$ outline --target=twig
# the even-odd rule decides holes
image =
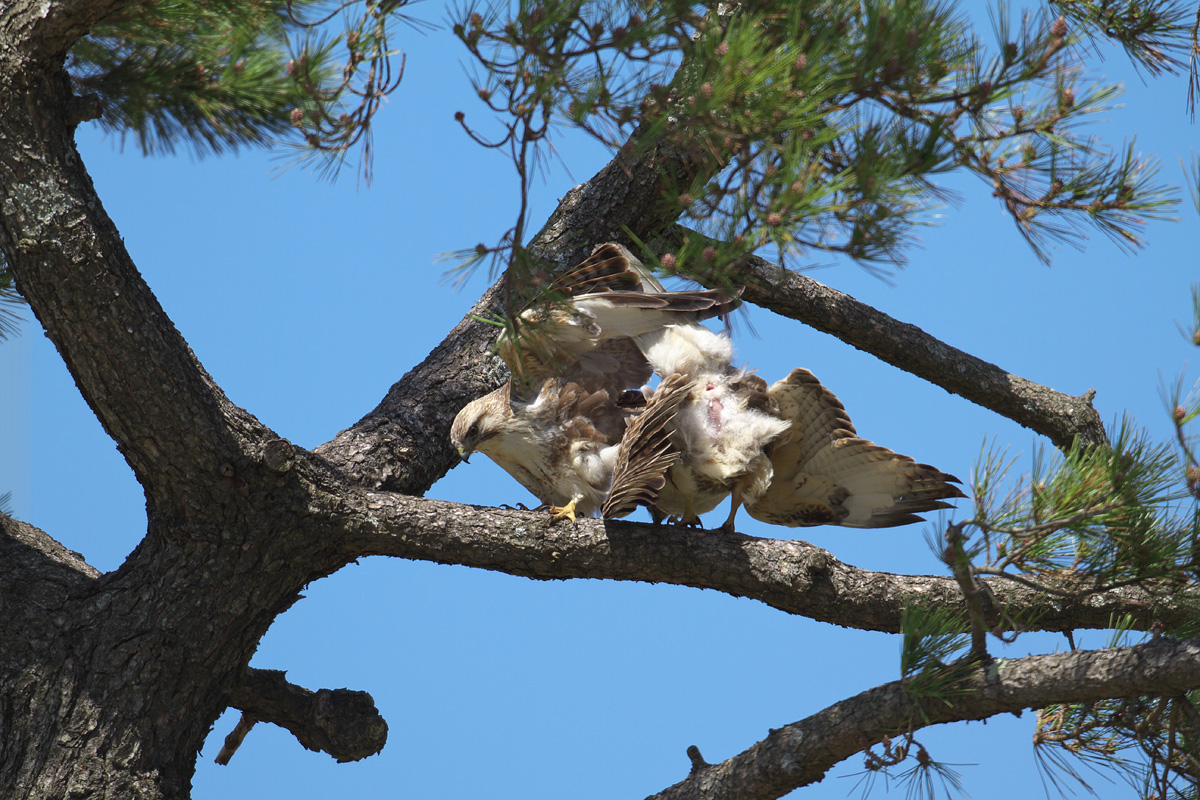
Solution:
[[[967,609],[971,628],[971,648],[968,658],[981,661],[988,658],[986,647],[986,631],[983,610],[976,578],[973,573],[969,558],[965,550],[961,524],[950,524],[947,528],[945,535],[947,546],[943,554],[943,560],[949,567],[962,592]]]
[[[257,721],[250,714],[243,713],[236,726],[227,736],[221,749],[214,760],[218,764],[223,766],[228,764],[233,755],[237,750]]]

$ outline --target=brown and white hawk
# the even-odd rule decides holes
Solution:
[[[955,477],[858,437],[841,402],[807,370],[798,369],[769,388],[764,380],[732,365],[732,346],[727,336],[694,324],[680,324],[638,337],[638,343],[659,375],[683,375],[693,386],[671,421],[670,439],[680,458],[669,470],[652,512],[656,518],[673,517],[685,524],[699,524],[699,517],[731,495],[731,511],[721,529],[732,530],[739,506],[760,521],[792,527],[825,524],[853,527],[887,527],[921,521],[917,513],[950,507],[943,500],[963,496]]]
[[[515,321],[516,336],[506,332],[496,348],[513,373],[507,385],[464,406],[452,425],[451,440],[465,461],[473,451],[482,451],[548,506],[555,516],[574,519],[577,514],[620,516],[653,499],[663,481],[662,473],[675,457],[667,442],[667,424],[691,385],[683,374],[662,382],[654,393],[637,391],[653,372],[632,337],[652,333],[673,321],[692,322],[728,312],[739,303],[736,296],[713,290],[666,292],[625,248],[613,243],[597,246],[592,255],[560,280],[555,288],[564,301],[526,309]],[[622,447],[627,431],[632,438]]]
[[[952,507],[944,500],[965,497],[955,477],[858,436],[842,403],[807,370],[795,368],[786,379],[774,383],[767,393],[777,407],[777,416],[792,423],[789,431],[768,448],[774,474],[766,491],[744,504],[749,515],[762,522],[793,527],[827,524],[860,528],[890,527],[923,521],[919,513]]]

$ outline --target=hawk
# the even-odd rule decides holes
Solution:
[[[732,345],[728,336],[697,324],[680,324],[639,337],[638,342],[656,372],[663,376],[682,375],[691,380],[692,388],[671,422],[670,440],[680,458],[670,469],[651,513],[657,519],[670,516],[687,525],[700,525],[699,515],[712,510],[728,496],[734,495],[734,510],[741,501],[754,499],[766,489],[774,473],[768,447],[787,432],[791,424],[777,414],[778,409],[766,392],[766,382],[752,373],[732,367]],[[733,512],[724,526],[732,530]]]
[[[622,245],[603,244],[552,288],[564,301],[527,309],[514,320],[515,335],[506,331],[496,347],[513,375],[506,385],[468,404],[458,414],[451,428],[451,441],[465,461],[476,450],[487,455],[548,506],[556,518],[592,515],[620,516],[653,499],[663,481],[662,474],[675,457],[668,443],[668,423],[692,386],[683,374],[662,382],[656,392],[631,391],[651,377],[652,369],[632,337],[648,334],[673,321],[692,322],[728,312],[740,302],[735,295],[712,290],[666,292]]]
[[[957,478],[859,437],[841,402],[807,370],[795,369],[787,378],[768,387],[762,378],[732,366],[732,347],[728,337],[696,324],[672,325],[637,339],[655,371],[662,375],[679,374],[692,381],[692,390],[671,420],[670,439],[680,458],[669,470],[651,513],[657,520],[670,515],[685,524],[699,524],[699,516],[731,496],[731,512],[721,528],[731,531],[740,505],[759,521],[792,527],[830,524],[851,527],[886,527],[921,521],[917,513],[950,507],[944,500],[965,496],[955,485]]]
[[[779,417],[792,423],[789,432],[769,448],[774,475],[766,491],[744,504],[748,514],[761,522],[794,527],[828,524],[860,528],[890,527],[923,521],[919,513],[952,507],[944,500],[965,497],[955,477],[859,437],[842,403],[806,369],[794,369],[787,378],[772,385],[767,393],[777,405]]]

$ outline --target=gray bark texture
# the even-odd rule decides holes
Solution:
[[[295,447],[230,402],[201,366],[138,272],[74,148],[73,125],[81,116],[62,65],[70,45],[121,2],[12,0],[0,5],[0,248],[41,325],[60,353],[84,397],[133,470],[146,494],[148,533],[119,569],[102,575],[37,528],[0,516],[0,798],[187,798],[198,752],[215,719],[228,707],[288,728],[303,745],[345,760],[366,757],[382,748],[387,726],[363,692],[304,689],[248,664],[262,636],[305,586],[364,555],[379,554],[492,569],[539,579],[598,578],[677,583],[751,597],[785,612],[869,630],[896,631],[902,605],[913,596],[961,607],[962,595],[952,578],[888,575],[858,570],[805,543],[618,522],[551,523],[545,515],[462,506],[418,497],[456,461],[446,438],[455,410],[506,377],[488,353],[493,329],[465,318],[423,362],[396,383],[373,412],[312,453]],[[780,730],[724,765],[704,766],[662,796],[768,798],[810,781],[912,712],[906,694],[889,684]],[[933,722],[969,719],[1061,701],[1200,687],[1200,660],[1193,645],[1160,643],[1147,648],[1024,659],[980,677],[978,690],[930,715]],[[644,240],[667,233],[675,218],[659,204],[662,188],[720,168],[660,150],[613,163],[569,194],[530,246],[536,258],[559,268],[577,260],[596,242],[622,238],[623,225]],[[1113,613],[1130,613],[1143,627],[1182,611],[1137,588],[1076,601],[1047,598],[994,580],[991,602],[1034,611],[1040,629],[1103,627]],[[765,265],[750,264],[768,281],[801,292]],[[817,324],[780,295],[774,309]],[[1048,406],[1030,411],[1059,426],[1061,410]],[[496,307],[499,284],[482,297],[476,311]],[[838,303],[813,295],[808,304],[834,314]],[[753,287],[748,299],[770,305],[767,295]]]

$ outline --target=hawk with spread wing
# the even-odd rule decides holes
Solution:
[[[790,421],[791,429],[768,449],[774,475],[765,491],[744,504],[749,515],[763,522],[791,527],[825,524],[862,528],[890,527],[924,521],[919,513],[952,507],[944,500],[965,497],[955,477],[858,436],[842,403],[807,370],[795,368],[786,379],[776,382],[767,391],[780,419]]]
[[[851,527],[886,527],[921,521],[917,513],[950,507],[944,500],[963,496],[952,476],[858,437],[841,402],[807,370],[795,369],[787,378],[768,387],[762,378],[732,366],[732,347],[727,336],[694,324],[672,325],[637,338],[640,346],[659,375],[683,375],[693,386],[671,421],[670,439],[680,458],[669,470],[651,513],[659,520],[670,515],[685,524],[699,524],[699,516],[731,496],[731,511],[721,529],[732,530],[738,508],[744,505],[751,516],[760,521],[792,527],[830,524]]]
[[[664,480],[662,474],[675,457],[668,443],[668,423],[692,386],[684,374],[663,381],[654,393],[637,391],[653,372],[632,337],[651,333],[674,321],[689,323],[726,313],[738,304],[737,296],[713,290],[666,292],[623,246],[603,244],[552,288],[564,301],[530,308],[514,319],[516,336],[506,331],[496,348],[513,373],[507,385],[466,405],[452,424],[451,440],[465,461],[474,450],[485,453],[562,518],[603,512],[607,516],[621,516],[640,504],[652,502]]]

